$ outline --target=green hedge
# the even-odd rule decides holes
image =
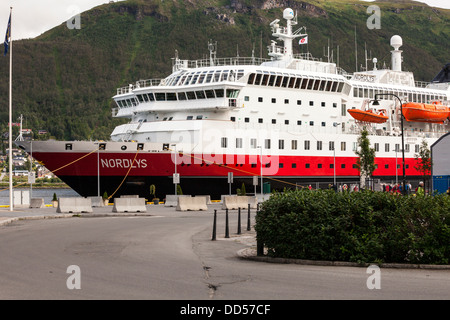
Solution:
[[[363,263],[406,263],[429,264],[450,264],[450,197],[446,195],[428,196],[408,196],[392,195],[388,193],[367,191],[337,193],[332,190],[291,190],[283,193],[276,193],[263,203],[257,215],[255,228],[258,238],[268,249],[268,255],[275,257],[339,261],[349,261]]]

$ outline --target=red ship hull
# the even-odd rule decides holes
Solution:
[[[154,183],[158,196],[162,199],[165,195],[174,193],[172,176],[175,171],[175,156],[177,165],[177,171],[180,175],[182,189],[185,194],[209,194],[215,199],[220,199],[220,194],[228,194],[229,186],[227,182],[228,172],[234,172],[233,192],[245,182],[247,192],[253,192],[253,176],[261,177],[261,157],[257,155],[209,155],[174,153],[169,151],[159,152],[136,151],[109,152],[105,150],[88,152],[64,151],[43,151],[36,147],[32,156],[59,177],[82,196],[92,196],[98,193],[98,182],[100,178],[100,194],[106,191],[109,195],[138,194],[144,197],[149,197],[149,186]],[[359,181],[359,172],[355,165],[357,157],[327,156],[270,156],[262,155],[262,172],[265,183],[270,183],[272,190],[287,188],[319,182],[323,187],[332,182],[335,175],[340,181],[351,181],[355,183]],[[376,158],[378,168],[374,171],[374,178],[391,178],[396,176],[395,164],[400,165],[402,159],[388,158]],[[406,158],[406,175],[410,178],[421,175],[414,168],[415,158]],[[398,166],[397,175],[402,175]],[[260,185],[255,189],[260,193]]]

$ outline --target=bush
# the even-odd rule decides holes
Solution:
[[[267,247],[269,256],[288,258],[358,262],[363,263],[371,262],[448,264],[450,260],[450,197],[443,195],[422,197],[393,195],[388,193],[367,191],[337,193],[332,190],[309,190],[305,189],[273,194],[271,198],[263,203],[256,217],[256,230],[258,239]]]

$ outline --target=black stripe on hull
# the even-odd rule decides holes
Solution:
[[[128,177],[117,191],[116,190],[122,181],[123,177],[103,176],[100,180],[100,197],[106,191],[109,196],[116,192],[113,197],[118,197],[121,195],[138,195],[147,199],[151,200],[149,191],[150,185],[154,184],[156,188],[156,196],[162,200],[168,194],[174,194],[175,188],[172,182],[172,177]],[[183,194],[194,195],[210,195],[212,200],[219,200],[221,196],[229,194],[229,185],[226,177],[181,177],[181,186]],[[281,191],[286,188],[305,187],[310,185],[314,188],[326,188],[333,183],[333,177],[277,177],[276,180],[264,179],[264,184],[269,184],[270,191],[276,190]],[[96,196],[98,192],[97,176],[60,176],[60,178],[81,196],[85,197],[90,196]],[[260,193],[261,189],[260,185],[253,187],[253,177],[234,177],[231,189],[231,194],[236,194],[236,189],[240,189],[244,182],[247,194]],[[359,177],[337,177],[337,184],[359,184]],[[395,183],[395,177],[389,176],[384,177],[376,177],[375,180],[386,183]],[[416,186],[421,177],[414,177],[408,176],[407,181]],[[398,177],[398,181],[401,185],[401,177]],[[258,184],[261,180],[258,176]],[[267,190],[267,186],[263,189]]]

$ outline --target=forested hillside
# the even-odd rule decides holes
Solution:
[[[111,117],[112,97],[118,88],[140,79],[159,78],[170,75],[172,59],[177,49],[180,59],[198,59],[208,56],[207,43],[210,38],[218,43],[217,57],[250,56],[253,48],[256,56],[267,58],[266,46],[270,44],[271,32],[268,24],[276,18],[281,18],[283,9],[290,7],[299,13],[299,26],[306,26],[309,37],[308,47],[296,47],[296,52],[309,51],[316,57],[325,59],[323,50],[329,45],[336,63],[339,45],[339,66],[350,72],[355,71],[355,29],[358,48],[358,67],[364,64],[364,48],[382,64],[390,64],[389,38],[395,34],[401,35],[403,39],[404,70],[414,71],[417,80],[430,81],[448,60],[448,46],[450,35],[450,10],[436,9],[420,3],[411,1],[370,3],[352,0],[344,1],[246,0],[177,0],[173,1],[151,0],[131,0],[102,5],[81,14],[81,29],[68,29],[65,23],[34,39],[14,41],[13,120],[23,114],[26,127],[33,130],[35,139],[53,137],[57,139],[108,139],[111,130],[122,121]],[[0,131],[7,132],[8,114],[8,57],[0,57]],[[381,29],[368,30],[366,23],[368,18],[367,7],[376,3],[381,9]],[[47,130],[50,134],[37,136],[38,130]]]

